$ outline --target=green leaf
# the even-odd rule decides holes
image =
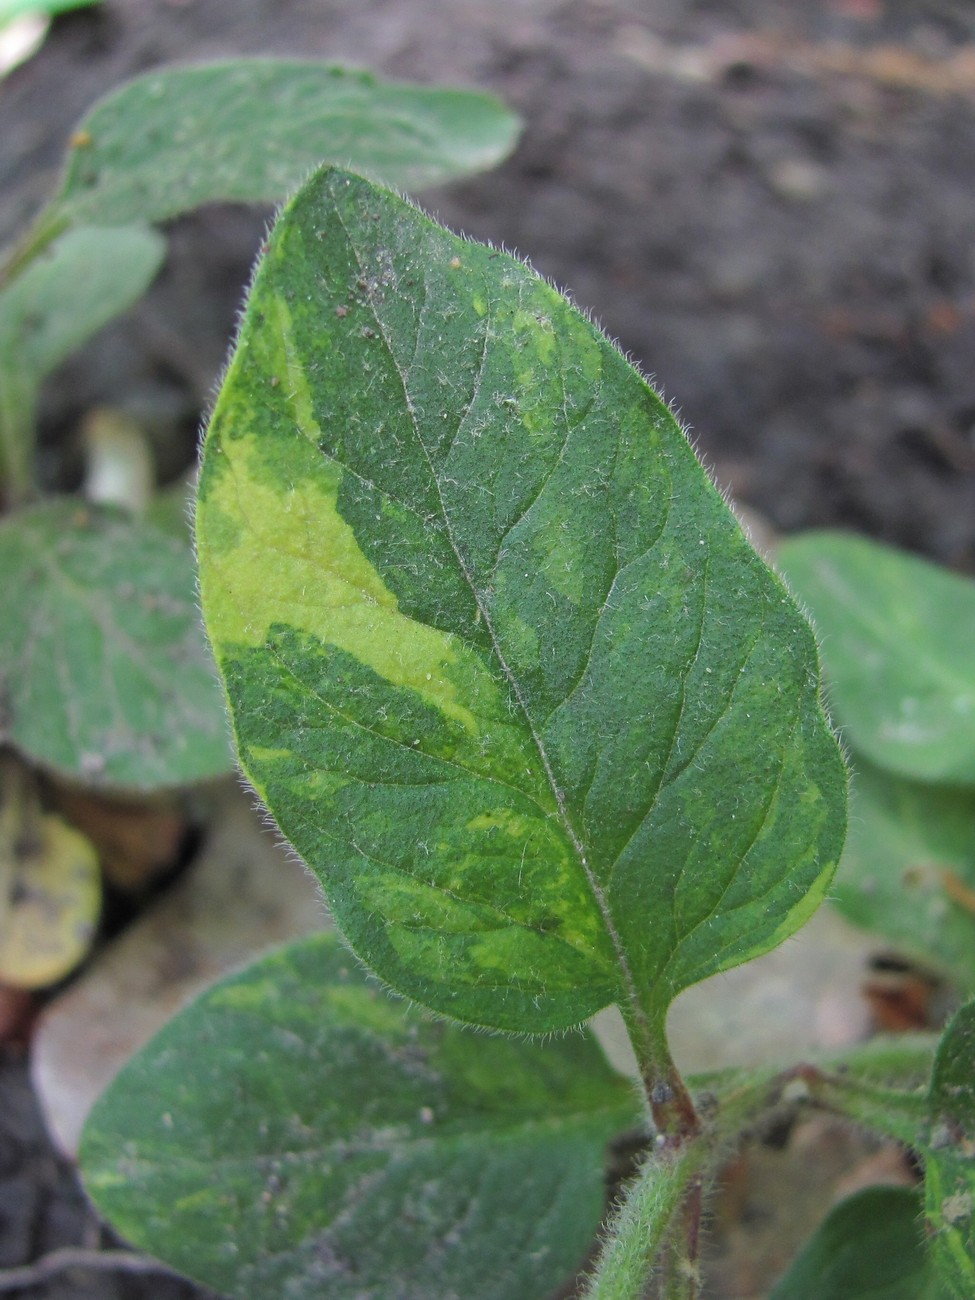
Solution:
[[[920,1198],[914,1189],[898,1187],[871,1187],[846,1199],[834,1208],[771,1292],[768,1300],[937,1300],[941,1293],[925,1249]]]
[[[950,975],[963,989],[975,989],[975,790],[963,787],[937,786],[910,781],[875,767],[854,755],[849,837],[832,893],[833,901],[853,923],[879,933],[913,957]]]
[[[970,1002],[961,1008],[946,1030],[936,1057],[929,1096],[930,1126],[925,1145],[925,1205],[928,1233],[939,1278],[956,1300],[970,1300],[975,1293],[975,1002]]]
[[[778,565],[811,613],[822,640],[824,660],[836,715],[852,745],[874,763],[905,776],[930,782],[975,783],[975,664],[971,655],[975,637],[975,583],[918,558],[861,538],[824,532],[806,534],[783,544],[778,553]]]
[[[772,947],[801,925],[821,900],[843,841],[845,770],[818,703],[816,645],[790,598],[751,549],[663,403],[598,331],[550,287],[511,257],[449,235],[406,203],[358,178],[327,170],[312,179],[280,219],[252,291],[241,337],[208,433],[199,498],[198,539],[204,613],[228,689],[242,764],[284,832],[325,883],[335,917],[358,953],[394,988],[456,1018],[525,1032],[567,1027],[616,1000],[654,1037],[677,990]]]
[[[0,583],[5,593],[4,617],[0,626],[0,697],[3,701],[2,737],[42,764],[92,784],[143,788],[194,781],[231,769],[222,701],[199,623],[195,598],[190,547],[155,527],[67,501],[53,501],[8,517],[0,523]]]
[[[37,396],[42,380],[85,340],[138,299],[155,276],[165,254],[165,242],[159,233],[135,226],[110,229],[83,227],[66,233],[36,257],[0,295],[0,438],[4,447],[3,472],[19,488],[29,481]]]
[[[0,0],[0,25],[25,15],[35,13],[53,15],[75,9],[92,6],[100,0]]]
[[[78,124],[61,189],[47,212],[72,223],[112,224],[159,221],[203,203],[217,201],[276,202],[293,190],[316,164],[328,160],[358,169],[393,185],[416,189],[493,166],[512,150],[519,129],[518,118],[492,96],[477,92],[386,83],[365,72],[312,62],[254,59],[155,71],[136,78],[104,99]]]
[[[37,257],[0,297],[0,359],[5,364],[28,369],[35,384],[40,381],[97,330],[137,300],[151,283],[165,255],[165,241],[159,233],[135,225],[110,229],[84,226],[67,233]]]
[[[191,540],[191,521],[196,492],[195,478],[190,478],[178,480],[155,493],[148,505],[145,516],[149,522],[163,531],[183,541]]]
[[[273,954],[212,989],[165,1028],[125,1069],[96,1105],[85,1131],[80,1160],[89,1192],[121,1232],[140,1247],[239,1300],[285,1295],[295,1300],[478,1296],[478,1300],[538,1300],[573,1273],[596,1230],[602,1209],[602,1150],[615,1131],[634,1122],[636,1105],[628,1084],[611,1072],[591,1038],[579,1035],[540,1045],[479,1036],[426,1018],[385,997],[330,935],[317,935]]]

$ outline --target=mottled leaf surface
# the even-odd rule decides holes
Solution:
[[[0,584],[5,598],[0,626],[0,734],[32,759],[88,783],[143,788],[194,781],[228,771],[232,766],[220,693],[196,609],[191,552],[186,543],[151,525],[67,501],[54,501],[11,515],[0,524]]]
[[[519,130],[518,118],[495,98],[484,93],[383,82],[369,73],[313,62],[271,59],[250,59],[150,72],[114,91],[78,124],[61,189],[45,217],[100,225],[159,221],[203,203],[216,201],[277,202],[296,188],[312,167],[328,160],[363,171],[391,185],[414,188],[455,178],[494,165],[512,149]]]
[[[596,1230],[602,1209],[603,1144],[636,1120],[636,1102],[627,1083],[611,1072],[592,1039],[578,1034],[542,1045],[481,1036],[427,1018],[386,997],[330,935],[319,935],[273,954],[214,988],[171,1023],[128,1065],[95,1107],[86,1129],[80,1158],[88,1190],[124,1236],[177,1268],[241,1300],[278,1296],[359,1300],[539,1300],[572,1274]]]
[[[969,1300],[975,1293],[975,1001],[963,1006],[946,1029],[936,1057],[929,1096],[930,1126],[925,1145],[925,1207],[928,1233],[939,1278],[956,1300]]]
[[[902,778],[876,767],[854,754],[852,768],[850,832],[830,897],[853,923],[881,934],[915,958],[950,975],[965,990],[975,989],[975,790],[969,787],[935,786]]]
[[[250,296],[246,320],[207,438],[199,500],[198,541],[204,613],[229,694],[242,764],[285,833],[324,881],[336,918],[357,951],[393,987],[440,1011],[474,1022],[531,1032],[573,1024],[614,1000],[659,1024],[675,991],[775,945],[808,917],[823,896],[843,841],[845,771],[820,709],[814,639],[785,590],[750,548],[665,405],[600,333],[548,285],[510,257],[451,236],[404,202],[358,178],[327,170],[311,180],[280,220]]]
[[[923,1209],[919,1195],[913,1189],[897,1187],[873,1187],[853,1195],[835,1207],[770,1293],[770,1300],[938,1300],[943,1295],[926,1251],[922,1227]]]
[[[919,558],[862,538],[824,532],[807,534],[782,544],[776,560],[793,588],[810,611],[819,632],[836,720],[853,746],[878,765],[917,780],[956,783],[975,783],[975,583]]]

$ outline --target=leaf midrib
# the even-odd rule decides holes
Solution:
[[[576,857],[598,910],[618,964],[626,997],[633,1015],[649,1035],[649,1024],[627,956],[607,899],[587,860],[585,847],[570,818],[564,793],[559,784],[540,734],[535,726],[519,683],[501,648],[489,610],[482,600],[455,539],[453,527],[443,497],[441,484],[420,433],[408,383],[394,352],[385,324],[378,312],[373,291],[368,289],[367,299],[373,320],[399,382],[410,420],[415,442],[423,458],[435,489],[447,537],[461,573],[483,622],[498,662],[513,693],[542,764],[547,783],[555,799],[558,818]],[[361,275],[369,283],[362,257],[347,225],[340,205],[336,203],[334,211]],[[480,385],[488,344],[488,313],[483,334],[477,384],[465,411],[455,430],[454,437],[473,402]]]

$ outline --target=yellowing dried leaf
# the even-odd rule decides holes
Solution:
[[[71,971],[84,957],[92,941],[99,913],[101,892],[97,854],[88,839],[55,816],[30,807],[22,782],[15,789],[12,782],[0,813],[0,982],[33,989],[54,983]]]

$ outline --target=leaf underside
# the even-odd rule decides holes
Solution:
[[[327,169],[311,180],[281,217],[252,289],[242,333],[206,439],[197,522],[203,610],[229,697],[242,765],[286,835],[324,882],[336,919],[358,953],[393,987],[444,1014],[501,1028],[536,1032],[568,1026],[616,1000],[659,1022],[679,989],[772,947],[801,924],[821,901],[843,841],[846,773],[819,706],[816,645],[787,592],[752,551],[664,404],[600,333],[548,285],[511,257],[451,236],[410,206],[360,178]]]
[[[215,987],[168,1025],[125,1069],[99,1101],[86,1126],[80,1159],[88,1190],[100,1208],[130,1241],[239,1300],[286,1296],[294,1300],[445,1300],[473,1295],[482,1300],[538,1300],[572,1275],[596,1230],[602,1208],[603,1146],[612,1135],[637,1119],[630,1085],[610,1071],[591,1038],[576,1035],[543,1045],[479,1036],[430,1020],[391,1001],[366,979],[332,935],[317,935],[271,955]]]

